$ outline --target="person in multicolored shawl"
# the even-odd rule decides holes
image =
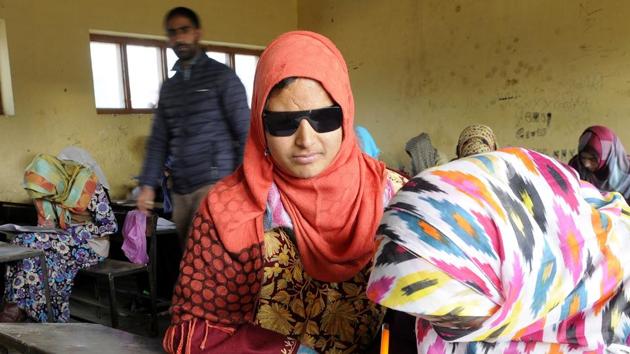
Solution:
[[[416,329],[418,353],[485,353],[601,353],[630,344],[630,258],[626,255],[630,245],[630,208],[619,193],[602,194],[590,184],[579,179],[576,172],[558,161],[533,151],[519,148],[506,148],[498,151],[471,156],[428,170],[409,181],[394,198],[386,209],[377,237],[379,244],[367,291],[370,299],[387,307],[406,312],[417,317]]]
[[[385,205],[402,184],[402,178],[386,169],[384,164],[361,152],[353,129],[354,103],[346,64],[340,52],[330,40],[314,32],[296,31],[283,34],[272,42],[261,55],[255,77],[250,134],[246,144],[243,164],[235,173],[218,183],[199,206],[180,267],[180,277],[175,288],[171,310],[173,317],[163,341],[163,348],[170,353],[359,353],[363,353],[376,336],[384,315],[384,308],[368,300],[365,291],[375,244],[374,236]]]
[[[42,322],[67,322],[69,318],[69,300],[74,278],[79,270],[96,264],[107,256],[110,244],[106,236],[117,231],[117,225],[103,183],[107,183],[100,168],[86,151],[76,148],[64,150],[59,158],[43,154],[37,155],[25,170],[23,185],[36,206],[39,226],[60,228],[58,232],[39,232],[18,234],[12,242],[17,245],[45,250],[54,319],[48,318],[45,299],[42,273],[39,258],[26,259],[7,266],[4,297],[7,303],[15,304],[30,320]],[[0,318],[7,318],[0,313]]]
[[[627,201],[630,200],[630,158],[626,153],[625,149],[621,142],[614,132],[608,128],[603,126],[591,126],[584,131],[580,137],[578,147],[578,154],[571,159],[569,164],[577,170],[581,178],[591,183],[601,190],[608,191],[616,191],[622,194]]]

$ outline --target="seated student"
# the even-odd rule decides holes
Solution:
[[[25,170],[24,187],[36,206],[39,226],[61,228],[57,233],[43,232],[17,234],[12,243],[26,247],[44,249],[46,256],[51,299],[54,318],[48,319],[44,289],[39,258],[33,258],[11,263],[7,267],[5,281],[5,305],[0,317],[0,322],[18,321],[26,317],[34,321],[67,322],[69,318],[69,300],[74,278],[79,270],[96,264],[108,255],[109,242],[106,236],[115,232],[117,227],[106,190],[107,182],[100,168],[86,151],[76,148],[62,150],[58,158],[48,155],[38,154]]]
[[[355,126],[355,133],[359,142],[361,150],[369,156],[378,159],[381,152],[373,138],[368,129],[362,126]]]
[[[456,154],[457,158],[461,158],[485,152],[494,151],[498,148],[495,135],[491,128],[485,125],[472,125],[465,128],[460,134],[456,150]]]
[[[627,286],[630,276],[630,219],[628,206],[619,193],[602,194],[590,184],[580,180],[574,170],[551,158],[526,149],[510,148],[457,160],[422,173],[407,183],[388,205],[379,230],[379,245],[369,283],[368,296],[382,305],[412,314],[418,318],[417,333],[418,353],[602,353],[616,343],[626,345],[630,339],[630,290]]]
[[[437,149],[432,145],[430,137],[427,133],[422,133],[410,139],[405,146],[405,150],[411,159],[412,165],[411,170],[412,176],[414,176],[426,169],[446,162],[447,161]]]
[[[588,181],[601,190],[606,191],[616,191],[622,194],[627,201],[630,200],[630,159],[625,150],[621,142],[611,129],[603,126],[591,126],[584,131],[580,137],[578,147],[578,154],[570,160],[569,165],[576,169],[582,179]]]
[[[246,144],[243,165],[234,174],[218,183],[201,204],[193,222],[172,304],[172,322],[163,339],[164,350],[171,353],[251,353],[362,352],[374,338],[383,318],[384,310],[366,298],[365,288],[375,247],[374,236],[384,206],[403,180],[388,171],[382,163],[360,152],[353,129],[354,104],[346,65],[339,51],[330,40],[316,33],[297,31],[283,34],[269,45],[260,57],[255,78],[250,135]]]

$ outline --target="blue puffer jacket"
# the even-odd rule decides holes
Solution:
[[[214,183],[234,171],[241,162],[245,143],[249,127],[250,112],[248,107],[246,93],[243,85],[232,69],[202,54],[196,58],[190,70],[189,79],[181,69],[174,76],[163,83],[157,110],[154,116],[151,134],[148,143],[140,184],[156,187],[159,183],[167,153],[171,155],[173,160],[172,168],[174,192],[180,194],[187,194],[202,186]]]

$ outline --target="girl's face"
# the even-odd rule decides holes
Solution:
[[[265,134],[268,148],[275,164],[286,173],[299,178],[312,178],[323,172],[333,161],[340,149],[343,136],[342,127],[323,133],[316,132],[307,119],[302,119],[294,133],[288,136],[274,136],[265,129]],[[271,94],[267,100],[266,111],[271,112],[288,112],[314,110],[333,106],[334,102],[318,81],[305,78],[298,78],[287,86]]]
[[[580,160],[583,166],[588,170],[592,172],[596,172],[598,168],[599,164],[599,160],[597,156],[591,152],[586,151],[582,151],[579,155]]]

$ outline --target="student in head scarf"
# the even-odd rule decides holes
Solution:
[[[0,321],[15,321],[20,319],[20,314],[26,315],[30,320],[42,322],[66,322],[70,319],[69,300],[74,278],[79,270],[96,264],[108,256],[109,246],[108,235],[116,232],[117,226],[102,179],[107,184],[101,169],[87,151],[74,147],[63,150],[58,157],[43,154],[37,155],[25,170],[23,185],[36,206],[39,226],[58,228],[58,232],[39,232],[18,234],[12,243],[21,246],[45,250],[53,314],[54,318],[48,318],[44,290],[41,282],[43,278],[39,258],[27,259],[7,266],[4,298],[7,303],[17,305],[18,313],[10,310],[14,305],[6,305],[0,316]]]
[[[512,148],[465,158],[431,169],[409,181],[396,196],[387,208],[378,232],[379,246],[369,284],[368,296],[379,304],[417,316],[418,353],[600,353],[630,342],[630,288],[630,258],[626,257],[630,244],[630,216],[628,206],[619,193],[600,194],[590,183],[580,181],[575,171],[551,158],[526,149]]]
[[[611,129],[602,126],[593,126],[586,129],[580,137],[578,147],[578,154],[571,159],[569,164],[578,171],[581,178],[591,183],[601,190],[606,191],[616,191],[622,193],[626,200],[630,200],[630,159],[625,150],[621,142]]]
[[[459,137],[456,152],[457,159],[480,153],[494,151],[498,148],[495,135],[490,127],[483,125],[472,125],[465,128],[461,133]]]
[[[369,156],[378,159],[381,152],[373,138],[369,132],[366,127],[360,126],[355,126],[355,132],[360,144],[361,150]]]
[[[411,158],[412,164],[412,175],[416,175],[426,169],[440,164],[445,161],[438,150],[432,145],[430,137],[427,133],[422,133],[419,135],[412,138],[406,143],[405,150]]]
[[[384,206],[400,184],[401,179],[386,170],[383,164],[360,152],[353,129],[354,103],[346,65],[339,51],[330,40],[316,33],[297,31],[281,35],[268,46],[260,58],[255,77],[251,125],[242,167],[214,187],[200,206],[188,240],[172,305],[172,322],[163,339],[164,350],[173,353],[280,353],[344,351],[361,353],[372,339],[383,318],[383,309],[366,298],[365,287],[375,246],[374,234]]]

